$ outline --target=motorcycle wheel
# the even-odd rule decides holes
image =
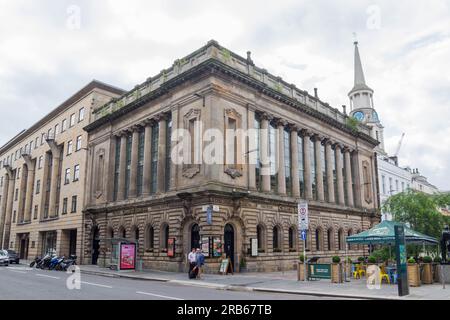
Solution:
[[[31,267],[29,268],[33,268],[36,262],[34,261],[32,261],[29,266]]]

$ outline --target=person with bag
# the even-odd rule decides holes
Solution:
[[[197,278],[200,279],[201,279],[201,275],[203,272],[203,267],[205,263],[205,257],[201,250],[199,249],[197,249],[196,252],[196,266],[198,270]]]

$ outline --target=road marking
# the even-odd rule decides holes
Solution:
[[[21,271],[10,269],[9,271],[22,274],[27,274],[27,272]]]
[[[184,300],[184,299],[173,297],[166,296],[155,294],[145,292],[141,292],[139,291],[135,293],[138,294],[152,296],[158,297],[166,299],[175,300]]]
[[[82,285],[83,284],[94,286],[108,288],[112,289],[114,287],[110,286],[99,284],[92,283],[81,281]]]
[[[56,277],[40,274],[36,274],[36,276],[49,278],[56,279],[60,279],[60,277]]]

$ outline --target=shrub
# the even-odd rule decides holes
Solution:
[[[442,260],[441,257],[435,257],[433,261],[436,263],[441,263]]]
[[[364,262],[365,260],[365,258],[363,257],[358,257],[358,262]]]
[[[423,259],[423,263],[431,263],[432,262],[432,258],[429,256],[425,256]]]
[[[376,257],[372,256],[371,255],[368,259],[368,263],[374,264],[378,262],[377,261]]]
[[[299,257],[300,262],[302,262],[303,263],[307,257],[305,257],[302,253]]]
[[[332,258],[332,262],[335,263],[340,263],[341,262],[341,258],[339,256],[335,256]]]
[[[411,257],[411,258],[408,259],[408,263],[411,264],[415,264],[416,262],[416,260],[415,259]]]

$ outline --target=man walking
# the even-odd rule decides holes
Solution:
[[[205,257],[201,250],[198,248],[196,251],[196,264],[198,269],[198,273],[197,278],[200,279],[201,279],[201,275],[203,271],[203,266],[205,262]]]
[[[196,249],[194,248],[192,248],[192,250],[188,255],[189,269],[189,273],[190,275],[192,271],[196,265]]]

